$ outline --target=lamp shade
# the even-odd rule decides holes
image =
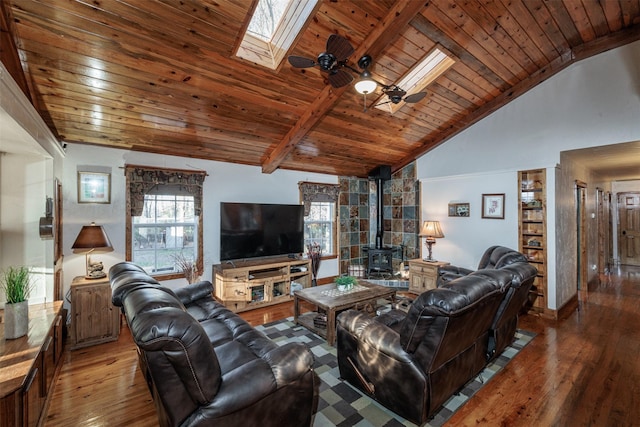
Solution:
[[[369,71],[366,70],[361,74],[361,78],[356,82],[354,86],[357,92],[361,94],[370,94],[374,92],[377,87],[377,83],[372,79]]]
[[[425,221],[420,231],[420,236],[430,238],[443,238],[444,235],[440,226],[439,221]]]
[[[113,250],[112,245],[107,235],[102,226],[96,225],[93,221],[91,225],[83,226],[75,241],[72,246],[72,249],[80,251],[77,252],[91,251],[89,250],[99,249],[108,251]]]

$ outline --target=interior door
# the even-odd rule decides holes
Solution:
[[[619,252],[621,264],[640,266],[640,193],[618,193],[618,201],[619,240]]]

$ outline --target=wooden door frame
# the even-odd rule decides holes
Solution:
[[[607,255],[608,272],[611,272],[614,267],[616,263],[614,257],[614,227],[613,227],[615,215],[613,199],[613,194],[609,191],[607,191],[605,201],[607,205],[606,211],[608,216],[607,219],[607,230],[608,234],[607,249]]]
[[[577,264],[576,273],[576,282],[577,290],[587,289],[588,266],[587,257],[587,245],[586,222],[586,203],[587,183],[577,180],[575,182],[576,232],[576,244],[577,242],[576,253]]]
[[[63,242],[63,201],[62,182],[58,179],[54,179],[54,220],[53,224],[54,248],[54,283],[53,296],[54,300],[62,300],[63,298]]]
[[[608,272],[608,258],[607,250],[608,246],[607,241],[608,236],[606,226],[606,218],[607,212],[605,208],[605,193],[603,189],[599,187],[596,187],[596,211],[597,233],[597,271],[601,274]]]

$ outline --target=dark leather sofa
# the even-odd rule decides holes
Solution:
[[[484,253],[478,265],[477,270],[488,269],[499,269],[515,262],[527,262],[526,257],[521,253],[507,247],[496,245],[488,248]],[[440,286],[447,282],[462,276],[470,274],[475,270],[465,269],[467,268],[451,265],[447,265],[439,268],[437,283]]]
[[[311,425],[317,408],[319,379],[312,368],[313,356],[306,346],[300,343],[291,343],[279,346],[253,328],[240,317],[223,306],[212,297],[212,284],[206,281],[186,286],[174,291],[162,286],[135,264],[126,262],[114,265],[110,270],[113,304],[122,308],[138,350],[141,369],[145,376],[154,401],[161,426],[246,426],[253,425],[281,427]]]
[[[408,311],[394,310],[374,318],[353,310],[342,312],[337,319],[337,352],[341,377],[399,415],[417,424],[422,424],[433,416],[446,400],[477,375],[496,354],[498,342],[502,349],[513,340],[513,333],[509,339],[507,334],[515,331],[518,310],[515,310],[515,326],[513,315],[519,289],[532,281],[536,270],[525,261],[509,268],[480,270],[447,282],[440,287],[423,293],[410,304]]]

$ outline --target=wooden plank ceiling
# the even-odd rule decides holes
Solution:
[[[354,67],[361,54],[373,55],[372,74],[376,80],[392,85],[436,44],[453,54],[456,63],[426,88],[428,95],[418,103],[406,105],[393,115],[373,108],[363,111],[363,98],[350,86],[333,89],[318,68],[295,69],[285,60],[275,72],[234,57],[234,53],[253,6],[249,0],[5,0],[3,32],[11,31],[25,75],[29,93],[38,111],[60,141],[89,144],[259,166],[267,173],[279,168],[351,176],[365,176],[373,167],[387,163],[398,169],[579,59],[640,39],[640,0],[467,0],[395,1],[333,0],[322,2],[288,54],[314,58],[324,50],[328,35],[336,33],[348,39],[356,51],[348,60]],[[5,41],[2,62],[11,61]]]

